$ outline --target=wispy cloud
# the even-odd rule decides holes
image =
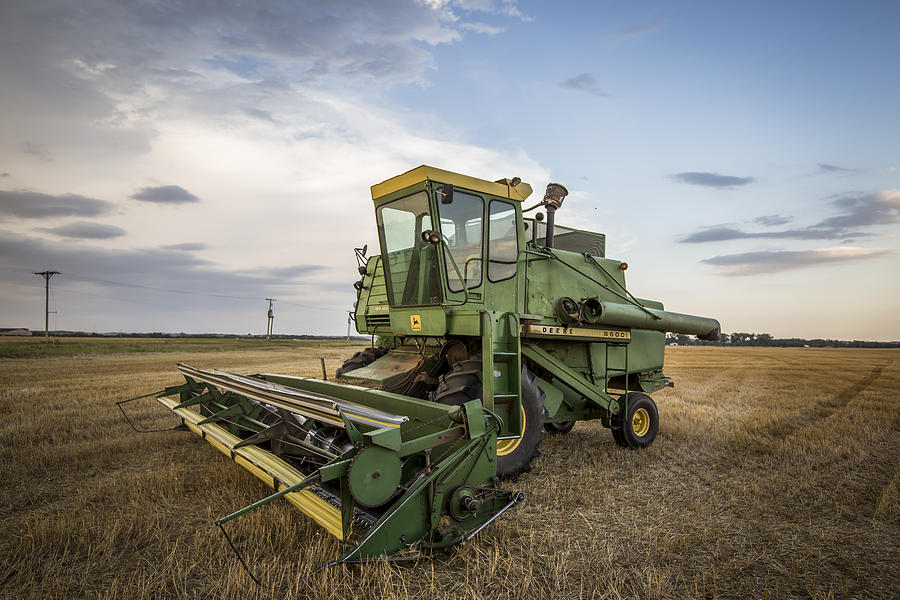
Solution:
[[[252,118],[273,123],[276,122],[271,112],[269,111],[252,108],[243,108],[243,113]]]
[[[130,196],[131,198],[140,201],[161,204],[182,204],[199,202],[199,198],[180,186],[174,185],[166,185],[155,187],[145,187]]]
[[[451,6],[460,10],[468,12],[479,12],[504,15],[518,18],[523,21],[528,22],[533,18],[523,14],[518,7],[518,0],[455,0],[451,2],[447,0],[424,0],[425,4],[429,4],[438,7],[446,7]]]
[[[620,30],[615,32],[615,36],[623,38],[634,37],[652,33],[660,29],[664,24],[664,20],[652,23],[642,24]]]
[[[829,265],[873,259],[895,254],[898,250],[891,248],[867,248],[842,246],[810,250],[790,251],[762,251],[716,256],[702,261],[716,267],[719,274],[727,276],[743,276],[773,273],[825,265]]]
[[[297,290],[296,282],[283,287],[285,278],[266,269],[232,270],[192,254],[177,250],[160,248],[128,249],[106,249],[83,244],[76,241],[56,241],[25,236],[20,233],[0,230],[0,262],[33,268],[48,264],[67,275],[77,274],[86,278],[132,283],[136,287],[152,287],[257,297],[261,300],[269,293],[277,293],[291,297]],[[321,288],[321,282],[308,281],[311,289]],[[347,281],[340,281],[342,291],[349,288]]]
[[[682,243],[698,243],[747,239],[787,239],[810,240],[824,239],[828,240],[839,239],[845,236],[834,230],[828,229],[818,229],[812,228],[757,232],[748,232],[726,226],[714,226],[696,232],[682,239]]]
[[[280,278],[291,279],[312,274],[326,269],[327,267],[320,265],[296,265],[294,266],[269,269],[268,272],[275,276]]]
[[[702,229],[687,236],[680,241],[684,243],[697,243],[745,239],[764,239],[827,240],[848,240],[872,236],[870,232],[862,231],[860,228],[900,223],[900,190],[883,190],[872,194],[857,196],[847,196],[831,201],[832,205],[842,211],[842,214],[824,219],[813,225],[807,227],[773,231],[749,232],[726,225],[718,225]],[[772,216],[758,217],[755,221],[768,226],[767,220],[771,221]]]
[[[672,178],[682,182],[694,185],[723,189],[729,189],[750,184],[756,180],[752,177],[742,177],[726,175],[721,175],[714,172],[681,172],[671,176]]]
[[[464,22],[459,24],[459,28],[466,31],[470,31],[478,34],[491,35],[496,35],[504,32],[505,28],[492,25],[480,22]]]
[[[900,190],[882,190],[873,194],[858,196],[848,196],[834,200],[833,205],[847,212],[843,214],[823,220],[815,227],[830,228],[848,228],[877,225],[900,223]]]
[[[849,174],[858,173],[860,169],[847,168],[830,164],[822,163],[818,163],[818,167],[821,173],[845,173]]]
[[[20,146],[23,153],[33,156],[45,162],[52,160],[52,158],[46,145],[38,142],[24,141]]]
[[[13,190],[9,191],[0,191],[0,215],[8,215],[23,218],[37,218],[74,216],[85,217],[97,216],[108,212],[113,208],[113,204],[105,201],[75,194],[54,195],[22,190]]]
[[[595,77],[589,73],[581,73],[560,83],[560,86],[566,89],[588,93],[600,97],[609,97],[610,95],[599,88]]]
[[[84,239],[110,239],[123,236],[127,233],[124,229],[113,225],[82,221],[49,228],[37,228],[36,230],[56,235],[62,237]]]
[[[776,215],[766,215],[758,217],[754,220],[754,222],[764,226],[777,226],[784,225],[791,221],[791,218],[780,215],[774,214]]]
[[[192,242],[186,242],[184,243],[166,245],[162,246],[163,249],[180,251],[187,252],[197,251],[206,249],[208,247],[206,243]]]

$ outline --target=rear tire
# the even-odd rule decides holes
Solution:
[[[658,410],[653,400],[649,395],[639,392],[629,392],[627,396],[627,412],[624,419],[613,430],[613,435],[619,445],[631,449],[645,448],[653,442],[658,432],[659,419]]]
[[[514,478],[522,473],[530,471],[531,461],[540,456],[538,446],[547,434],[543,424],[548,414],[544,406],[544,392],[540,389],[536,376],[523,364],[522,369],[522,406],[525,422],[525,427],[522,437],[515,440],[502,440],[498,441],[497,472],[498,476]],[[482,364],[480,359],[461,361],[448,373],[441,377],[437,388],[429,395],[432,401],[450,405],[459,405],[472,400],[482,400]]]
[[[351,358],[347,359],[335,373],[336,378],[340,378],[345,374],[349,372],[366,366],[385,355],[389,350],[382,346],[372,348],[371,347],[355,353]]]

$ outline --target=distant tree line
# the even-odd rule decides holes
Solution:
[[[900,347],[900,341],[881,342],[877,341],[789,338],[775,338],[769,333],[758,333],[735,332],[733,333],[721,333],[717,341],[704,341],[692,336],[670,333],[666,334],[665,345],[717,346],[799,347],[895,348]],[[152,332],[138,333],[125,333],[119,332],[103,333],[72,331],[51,331],[50,335],[56,337],[133,338],[196,338],[219,339],[266,339],[265,334],[230,334],[208,333],[197,334]],[[347,336],[324,336],[301,334],[294,335],[286,334],[273,334],[271,339],[322,340],[345,340]],[[352,336],[352,341],[369,341],[370,337]],[[380,337],[377,343],[388,346],[389,339]],[[32,332],[35,336],[41,332]]]
[[[666,345],[740,346],[779,347],[804,347],[819,348],[823,347],[874,348],[900,347],[900,341],[882,342],[876,341],[820,339],[788,338],[776,338],[767,333],[757,333],[735,332],[733,333],[721,333],[717,341],[704,341],[692,336],[670,333],[666,334]]]
[[[244,335],[236,334],[204,333],[171,333],[155,332],[133,333],[114,332],[104,333],[73,331],[49,331],[50,335],[56,337],[83,337],[106,338],[194,338],[217,339],[267,339],[265,334],[249,334]],[[272,334],[271,339],[323,340],[346,340],[347,336],[327,336],[300,334]],[[349,339],[355,341],[370,341],[369,337],[353,336]],[[33,332],[33,335],[38,335],[44,332]]]

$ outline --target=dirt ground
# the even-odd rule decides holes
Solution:
[[[186,597],[387,598],[897,598],[900,590],[900,350],[668,347],[666,373],[676,379],[676,387],[655,394],[661,421],[657,442],[644,451],[621,450],[600,423],[579,423],[570,434],[547,438],[531,473],[505,485],[523,491],[527,499],[464,546],[412,563],[379,563],[313,571],[340,554],[340,544],[282,500],[234,521],[229,532],[267,586],[288,586],[280,591],[257,590],[211,522],[268,494],[268,488],[192,434],[182,432],[136,433],[125,423],[113,402],[178,383],[175,361],[245,373],[271,372],[320,377],[322,356],[331,374],[354,349],[346,344],[322,343],[293,348],[186,353],[125,353],[0,360],[0,596],[11,598],[181,598]],[[172,415],[151,400],[131,406],[143,427],[165,427],[173,423]]]

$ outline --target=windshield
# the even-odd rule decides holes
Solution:
[[[441,203],[439,207],[441,231],[446,241],[444,248],[446,269],[449,289],[454,292],[462,291],[464,287],[450,259],[451,255],[464,278],[467,288],[471,290],[481,284],[482,270],[482,224],[484,205],[481,197],[455,190],[452,202],[448,204]]]
[[[441,303],[442,295],[435,246],[422,240],[421,231],[433,228],[426,192],[422,191],[377,207],[376,217],[383,250],[386,285],[390,304],[396,306],[436,305]]]

